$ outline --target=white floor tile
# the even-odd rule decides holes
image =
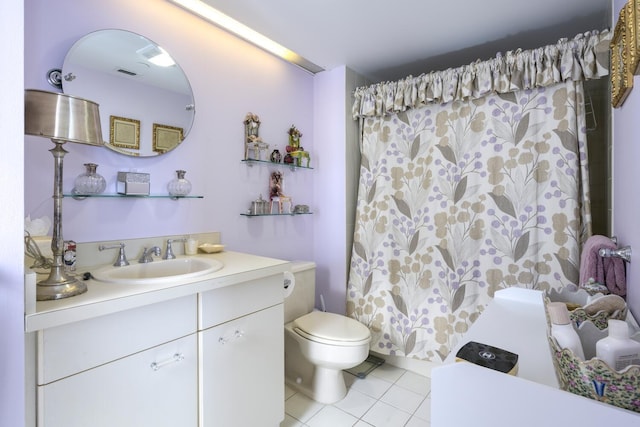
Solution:
[[[287,414],[285,414],[285,418],[281,424],[280,423],[280,427],[302,427],[305,425],[304,424]]]
[[[377,399],[379,399],[392,385],[392,383],[370,375],[363,379],[356,379],[350,387]]]
[[[431,414],[430,379],[407,370],[384,363],[362,379],[348,373],[343,374],[348,391],[344,398],[332,405],[325,405],[314,401],[292,387],[285,385],[285,418],[280,427],[430,427]]]
[[[414,416],[409,421],[405,426],[406,427],[430,427],[430,422],[421,419]]]
[[[295,394],[296,394],[297,391],[285,384],[285,401]]]
[[[296,419],[305,423],[321,409],[326,406],[313,400],[300,393],[297,393],[290,397],[285,403],[285,412]]]
[[[397,385],[393,385],[381,398],[380,400],[408,413],[413,414],[425,398],[424,396]]]
[[[369,375],[372,375],[392,383],[394,383],[407,371],[403,369],[396,367],[392,365],[385,363],[372,371]]]
[[[414,412],[414,416],[420,418],[424,420],[429,421],[431,420],[431,398],[427,397],[420,405],[416,411]]]
[[[333,406],[325,406],[306,423],[310,427],[352,427],[359,419]]]
[[[343,371],[343,375],[345,382],[345,384],[347,388],[350,388],[353,383],[358,379],[357,377],[345,371],[344,373]]]
[[[333,405],[344,411],[359,418],[363,416],[376,402],[376,399],[352,388],[348,390],[347,396]]]
[[[379,401],[361,418],[363,420],[371,424],[375,427],[400,427],[404,426],[411,416],[411,415],[383,402]]]
[[[430,392],[431,382],[429,378],[422,376],[410,371],[406,371],[396,382],[395,384],[419,394],[423,396],[427,396]]]

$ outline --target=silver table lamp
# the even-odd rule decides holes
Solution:
[[[100,146],[104,144],[101,129],[98,104],[84,99],[63,94],[44,91],[27,89],[25,93],[25,134],[50,138],[55,145],[50,151],[54,158],[54,190],[53,194],[54,208],[52,240],[53,265],[47,278],[37,283],[37,300],[53,300],[65,298],[84,293],[87,289],[86,284],[65,272],[63,262],[64,239],[62,233],[62,197],[63,158],[67,151],[61,146],[67,142],[72,142]]]

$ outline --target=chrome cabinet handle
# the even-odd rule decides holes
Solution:
[[[221,344],[226,344],[233,340],[239,339],[240,338],[244,335],[244,331],[239,330],[235,330],[235,332],[229,337],[224,337],[224,336],[219,338],[218,341]]]
[[[184,359],[184,355],[181,353],[175,353],[172,357],[166,360],[159,362],[153,362],[149,365],[153,371],[157,371],[168,364],[175,363],[182,361]]]

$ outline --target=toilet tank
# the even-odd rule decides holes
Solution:
[[[293,273],[295,283],[290,295],[284,299],[284,319],[285,323],[290,322],[303,315],[313,311],[315,303],[315,275],[316,267],[315,263],[306,261],[293,261],[291,264],[291,273]]]

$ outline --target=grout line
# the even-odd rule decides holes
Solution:
[[[308,421],[318,414],[322,409],[328,406],[332,406],[340,411],[352,416],[362,422],[371,425],[363,419],[372,409],[377,403],[381,402],[399,412],[409,415],[408,423],[413,417],[415,417],[430,424],[430,420],[425,420],[419,416],[415,415],[418,410],[430,396],[431,392],[431,388],[429,383],[429,389],[426,395],[422,396],[423,395],[399,384],[398,383],[409,371],[398,367],[397,369],[404,372],[393,381],[374,375],[377,380],[380,380],[390,384],[390,386],[380,397],[376,398],[365,393],[363,394],[375,400],[375,403],[370,406],[360,417],[358,417],[334,405],[324,405],[310,417]],[[394,385],[413,393],[419,394],[422,399],[420,402],[412,412],[408,412],[402,409],[398,408],[387,402],[382,401],[382,399],[391,389]],[[287,412],[287,415],[303,425],[300,427],[308,427],[307,423],[300,420]],[[288,387],[294,392],[285,402],[289,400],[294,396],[298,394],[304,395],[296,390],[292,387]],[[356,378],[356,381],[366,381],[366,378]],[[353,383],[352,383],[346,387],[350,390]],[[428,378],[418,374],[414,374],[421,377]]]

